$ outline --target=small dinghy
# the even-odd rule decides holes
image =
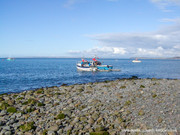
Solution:
[[[101,65],[97,66],[97,69],[101,71],[102,70],[104,70],[109,71],[113,69],[113,66],[111,65]]]

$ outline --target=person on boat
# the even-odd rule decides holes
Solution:
[[[81,65],[83,68],[83,65],[85,61],[86,60],[82,59]]]
[[[96,65],[101,65],[101,62],[96,59],[100,59],[96,57],[95,56],[92,60],[94,61],[96,67]]]
[[[96,61],[97,61],[96,57],[95,57],[91,60]]]
[[[85,60],[82,58],[81,66],[83,67],[85,61],[86,62],[88,61],[86,60]]]

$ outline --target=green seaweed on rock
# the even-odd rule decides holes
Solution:
[[[42,135],[47,135],[48,130],[45,129],[45,131],[44,129]]]
[[[132,102],[129,100],[128,99],[125,103],[125,106],[129,106]]]
[[[39,101],[37,105],[40,107],[40,106],[44,106],[46,105],[40,102]]]
[[[4,100],[1,96],[0,99],[0,101],[3,101]]]
[[[16,113],[17,111],[18,110],[14,107],[9,107],[7,110],[7,112],[12,113]]]
[[[39,89],[36,91],[34,92],[37,94],[43,94],[44,92],[43,88]]]
[[[23,97],[19,97],[15,100],[20,100],[25,99]]]
[[[154,98],[158,96],[155,94],[152,95],[153,99]]]
[[[140,85],[140,88],[145,88],[145,86],[144,85]]]
[[[28,122],[24,124],[19,127],[21,131],[28,131],[34,129],[35,129],[34,123],[35,124],[34,122]]]
[[[64,119],[65,118],[65,114],[61,113],[59,113],[56,118],[57,119]]]
[[[125,86],[121,86],[120,89],[125,89],[127,87]]]

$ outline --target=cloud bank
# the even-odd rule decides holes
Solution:
[[[153,32],[135,33],[108,33],[91,35],[87,36],[93,40],[97,41],[98,45],[95,47],[91,48],[87,50],[79,51],[70,50],[69,53],[74,55],[85,56],[90,56],[97,55],[103,57],[171,57],[180,56],[180,20],[176,18],[176,23],[173,25],[164,27],[158,30]]]

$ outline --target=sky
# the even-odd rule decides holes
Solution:
[[[171,57],[180,56],[180,0],[0,0],[0,57],[91,57],[96,56],[104,58],[119,58],[142,57]]]

